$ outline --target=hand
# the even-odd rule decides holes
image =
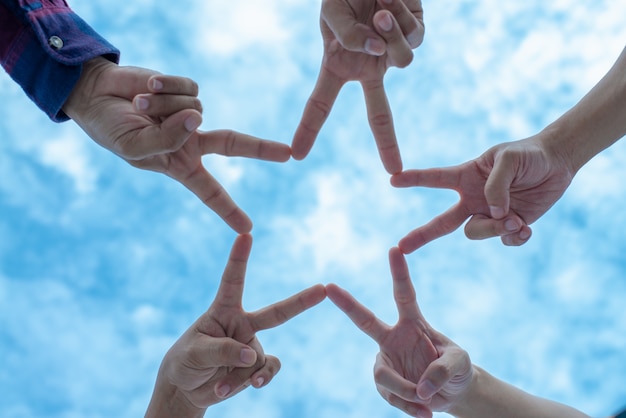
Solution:
[[[392,116],[383,83],[383,76],[390,66],[405,67],[413,60],[412,49],[420,46],[424,35],[423,12],[420,0],[323,0],[321,15],[321,29],[324,45],[324,55],[318,80],[304,110],[302,119],[292,141],[293,158],[300,160],[306,157],[331,110],[340,90],[347,81],[355,80],[361,83],[365,97],[369,122],[385,169],[392,174],[402,171],[402,163],[393,125]]]
[[[375,381],[379,392],[390,404],[412,416],[431,417],[433,411],[448,411],[457,402],[461,400],[472,382],[473,372],[472,364],[467,353],[446,337],[432,328],[420,312],[406,262],[399,248],[392,248],[389,253],[394,295],[399,314],[399,319],[396,325],[391,327],[384,323],[357,301],[346,291],[333,284],[327,285],[327,295],[359,328],[379,344],[380,348],[374,368]]]
[[[98,144],[120,156],[133,166],[163,173],[180,182],[195,194],[240,234],[251,231],[252,223],[245,213],[234,203],[228,194],[202,165],[201,157],[212,152],[228,156],[241,156],[273,161],[287,161],[290,157],[289,145],[263,140],[231,131],[196,132],[202,121],[202,106],[197,98],[198,88],[195,82],[187,78],[161,75],[151,70],[133,67],[120,67],[102,58],[97,58],[85,64],[83,74],[64,106],[63,110]]]
[[[521,245],[528,241],[532,232],[529,226],[539,218],[563,195],[574,175],[570,165],[564,159],[544,145],[544,133],[528,139],[496,145],[476,159],[455,167],[420,170],[409,170],[392,177],[391,182],[394,187],[418,186],[451,189],[460,193],[460,201],[446,212],[436,217],[428,223],[412,231],[400,241],[399,245],[404,253],[410,253],[431,241],[456,230],[466,219],[470,218],[465,227],[465,235],[471,239],[483,239],[500,235],[503,244],[511,246]]]
[[[282,301],[250,314],[242,309],[242,297],[246,267],[252,244],[252,236],[242,234],[235,241],[215,299],[209,308],[180,338],[166,354],[159,372],[155,391],[147,416],[154,417],[176,416],[182,418],[189,416],[201,416],[206,408],[236,394],[250,385],[259,388],[267,384],[279,370],[280,364],[277,358],[265,355],[261,346],[255,335],[257,331],[276,327],[322,301],[325,297],[325,290],[323,285],[314,286]],[[171,414],[166,414],[161,405],[167,405]],[[172,403],[179,409],[171,411]],[[178,401],[171,403],[172,397]]]

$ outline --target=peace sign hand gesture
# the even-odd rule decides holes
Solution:
[[[415,292],[404,257],[398,248],[393,248],[390,252],[389,257],[393,281],[394,296],[399,314],[399,321],[392,328],[383,322],[351,296],[348,292],[333,284],[329,284],[326,288],[329,299],[336,305],[364,332],[380,345],[380,351],[375,361],[374,372],[375,380],[379,393],[392,405],[413,416],[424,417],[431,417],[433,411],[448,411],[468,390],[472,381],[473,373],[472,364],[467,353],[445,336],[432,328],[423,316],[417,304]]]
[[[504,143],[494,146],[476,159],[454,167],[413,170],[408,170],[392,177],[391,184],[397,187],[411,187],[415,186],[452,189],[459,193],[460,201],[444,213],[406,235],[398,244],[404,253],[410,253],[431,241],[456,230],[469,218],[465,228],[465,235],[471,239],[482,239],[499,236],[505,245],[518,246],[527,242],[531,235],[530,225],[550,209],[563,194],[573,179],[575,172],[563,157],[546,145],[547,133],[543,132],[535,136],[518,141]]]
[[[284,300],[255,312],[245,312],[242,307],[242,297],[246,268],[253,238],[249,235],[240,235],[235,241],[215,299],[209,308],[180,338],[167,353],[160,368],[155,389],[146,417],[202,417],[208,407],[240,392],[250,385],[259,388],[267,384],[280,369],[280,362],[276,357],[265,355],[262,347],[255,335],[257,331],[273,328],[285,322],[322,301],[325,297],[324,285],[316,285]]]
[[[423,11],[420,0],[323,0],[321,15],[321,29],[324,45],[324,57],[316,85],[305,107],[301,121],[293,138],[292,151],[294,158],[300,160],[307,156],[341,89],[349,81],[360,81],[364,92],[369,122],[385,169],[391,174],[402,171],[402,163],[393,125],[392,116],[383,83],[384,76],[389,66],[406,67],[413,59],[412,49],[417,48],[422,42],[424,34]]]
[[[162,75],[152,70],[135,67],[120,67],[102,58],[96,58],[84,64],[84,70],[63,109],[96,143],[118,155],[132,165],[139,168],[164,173],[184,185],[238,233],[248,233],[252,228],[252,222],[242,209],[234,202],[225,190],[203,165],[202,156],[212,153],[227,156],[238,156],[280,162],[289,160],[291,153],[290,146],[273,141],[265,140],[229,130],[197,131],[202,121],[202,106],[198,98],[198,85],[188,78]]]

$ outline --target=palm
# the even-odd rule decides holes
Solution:
[[[391,329],[386,337],[379,341],[382,361],[395,370],[404,378],[413,382],[418,382],[426,369],[438,356],[436,348],[423,328],[424,324],[420,324],[418,321],[406,320],[401,319],[396,326]],[[412,340],[407,342],[407,336],[411,336]]]

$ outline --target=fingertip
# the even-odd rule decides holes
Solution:
[[[414,245],[411,244],[409,239],[408,238],[404,238],[399,241],[398,246],[399,250],[405,255],[409,254],[415,251]]]
[[[187,117],[184,121],[184,126],[186,131],[189,132],[193,132],[197,130],[200,126],[202,122],[202,115],[198,112],[193,112],[192,114]]]
[[[506,212],[504,208],[499,206],[491,205],[489,207],[492,218],[497,219],[501,219],[505,217],[506,216]]]
[[[253,228],[253,224],[250,218],[242,211],[239,210],[226,219],[227,224],[240,235],[250,234]]]
[[[520,239],[524,241],[525,242],[529,240],[532,234],[532,229],[529,227],[525,225],[524,225],[521,230],[520,230],[518,235]]]
[[[248,232],[244,232],[246,233],[242,233],[237,237],[237,241],[243,245],[250,246],[251,248],[253,240],[253,239],[252,235]]]
[[[400,257],[404,256],[404,254],[400,248],[398,247],[400,246],[394,246],[396,247],[392,247],[389,251],[389,258]]]
[[[392,30],[394,24],[392,16],[390,12],[385,10],[381,10],[375,14],[373,20],[376,28],[381,30],[385,32],[388,32]]]
[[[276,154],[276,158],[275,161],[278,162],[282,163],[286,162],[290,160],[292,156],[292,150],[289,146],[285,145],[285,148],[281,147],[281,148],[280,152]]]
[[[162,81],[160,80],[155,76],[154,76],[149,79],[148,85],[149,83],[149,89],[154,92],[159,92],[163,89],[164,85]]]
[[[519,231],[521,232],[520,230],[523,226],[521,222],[514,218],[509,218],[511,219],[506,219],[504,222],[504,228],[507,233],[511,233]]]
[[[262,376],[259,376],[252,379],[252,386],[258,389],[263,387],[266,383],[266,378]]]
[[[252,349],[248,347],[246,347],[241,350],[240,355],[240,359],[242,363],[243,366],[249,366],[253,365],[256,361],[257,357],[257,353]]]
[[[144,96],[142,95],[137,95],[133,100],[133,105],[135,109],[139,112],[141,112],[145,111],[149,108],[150,104],[149,100]]]
[[[297,144],[292,144],[291,149],[291,155],[295,160],[300,161],[304,159],[308,154],[310,150],[310,146],[300,146]]]
[[[325,285],[325,289],[327,294],[330,292],[335,292],[340,289],[338,285],[334,283],[329,283]]]
[[[394,187],[399,188],[406,188],[412,186],[412,185],[408,176],[408,172],[400,170],[401,171],[395,172],[397,173],[392,173],[390,180],[390,184]]]
[[[424,401],[429,401],[437,392],[437,388],[432,382],[428,380],[424,380],[418,384],[417,389],[416,388],[418,398]]]
[[[231,391],[231,389],[229,385],[225,384],[224,385],[216,386],[215,388],[215,392],[218,397],[222,399],[227,398]]]
[[[385,54],[386,50],[386,43],[382,40],[378,38],[370,38],[372,37],[366,39],[364,46],[364,51],[368,54],[375,56],[381,56]]]

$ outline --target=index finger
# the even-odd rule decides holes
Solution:
[[[241,308],[247,262],[251,251],[252,243],[252,236],[248,234],[237,236],[230,253],[229,259],[224,271],[215,299],[214,303],[224,307],[228,307]]]
[[[374,315],[375,314],[361,304],[346,291],[338,286],[333,284],[326,285],[327,294],[329,299],[350,318],[355,325],[380,345],[387,334],[389,327]]]
[[[321,302],[326,296],[325,288],[321,284],[309,288],[280,302],[276,303],[258,311],[249,314],[249,320],[255,332],[261,330],[272,328],[286,322],[296,316]]]
[[[232,199],[228,193],[210,173],[201,165],[190,175],[185,177],[180,177],[172,173],[167,174],[177,180],[195,194],[204,204],[210,208],[238,233],[248,233],[252,228],[252,222],[246,214]]]
[[[456,204],[444,213],[434,218],[426,224],[412,231],[399,241],[399,247],[404,254],[411,253],[429,242],[448,234],[458,229],[469,216],[460,204]]]
[[[402,171],[402,162],[393,124],[393,118],[387,97],[385,92],[382,78],[375,80],[361,82],[365,98],[369,123],[376,142],[383,165],[388,173],[395,174]]]
[[[291,148],[293,156],[296,160],[302,160],[307,156],[313,145],[334,104],[337,97],[344,83],[342,79],[328,71],[322,66],[319,76],[313,91],[306,105],[300,122],[293,139]]]
[[[391,182],[392,186],[400,188],[413,187],[444,188],[445,189],[458,190],[460,179],[460,171],[458,166],[453,167],[407,170],[400,173],[394,174],[391,178]]]
[[[215,130],[217,131],[199,132],[199,144],[202,154],[215,153],[226,156],[234,156],[252,158],[269,161],[282,162],[289,160],[291,153],[290,146],[274,141],[260,139],[253,136],[229,130]]]
[[[398,311],[400,320],[405,319],[422,320],[424,319],[417,304],[415,289],[412,283],[405,257],[402,253],[399,248],[395,247],[389,251],[389,260],[393,283],[393,289],[394,297]]]

